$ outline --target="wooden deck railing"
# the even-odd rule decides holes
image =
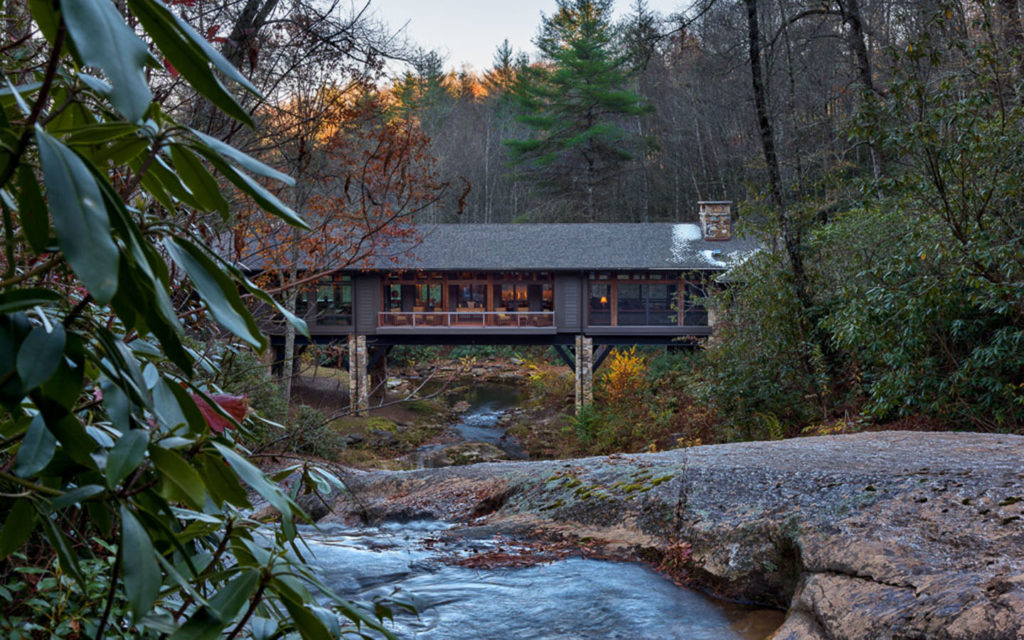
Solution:
[[[392,312],[378,312],[378,326],[382,328],[420,328],[426,329],[444,327],[520,328],[524,329],[550,327],[554,327],[554,311],[536,312],[512,312],[498,311],[494,312],[470,310],[450,312],[436,311]]]

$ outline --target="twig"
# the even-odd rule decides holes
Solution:
[[[27,120],[24,125],[24,129],[19,139],[18,144],[10,158],[4,172],[0,177],[0,188],[6,185],[21,164],[21,158],[28,146],[36,123],[41,115],[47,101],[57,69],[66,36],[66,27],[62,18],[60,19],[53,47],[50,53],[44,78],[39,93]]]
[[[5,289],[46,271],[47,271],[61,261],[60,255],[55,255],[26,272],[0,281],[0,289]]]
[[[259,587],[253,597],[246,612],[241,619],[228,636],[226,640],[232,640],[237,637],[255,611],[262,599],[263,594],[267,585],[267,579],[261,579]]]
[[[108,593],[103,613],[96,631],[95,640],[101,640],[104,636],[105,626],[106,628],[112,609],[113,603],[116,593],[116,589],[118,582],[118,576],[122,559],[122,549],[123,545],[118,545],[115,561],[111,571],[111,575]]]
[[[0,479],[6,480],[22,486],[39,493],[50,496],[57,497],[64,495],[62,491],[37,484],[8,473],[4,471],[0,471]]]

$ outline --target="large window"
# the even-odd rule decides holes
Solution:
[[[351,276],[338,274],[320,280],[315,291],[315,303],[318,323],[323,325],[352,326],[352,287]]]
[[[339,326],[352,326],[352,285],[350,275],[337,274],[319,279],[315,284],[301,290],[297,294],[295,311],[296,315],[316,324]]]
[[[611,305],[612,295],[612,285],[607,283],[591,283],[589,297],[589,324],[597,326],[608,326],[612,324],[612,309]]]
[[[589,326],[706,326],[707,314],[703,304],[704,287],[700,274],[692,274],[649,272],[632,272],[624,273],[594,272],[589,274],[587,322]]]
[[[466,272],[402,272],[389,275],[384,284],[381,322],[384,326],[431,325],[441,323],[445,325],[524,326],[553,326],[554,291],[552,275],[548,272]]]
[[[647,285],[636,283],[618,282],[617,309],[617,325],[646,325],[646,293]]]
[[[617,317],[618,325],[629,326],[644,326],[648,325],[663,326],[677,325],[677,313],[678,303],[677,294],[678,288],[676,283],[650,283],[618,282]]]
[[[536,312],[551,311],[553,307],[553,289],[550,281],[504,280],[494,278],[493,291],[495,311],[522,312]]]
[[[687,282],[685,286],[684,301],[684,324],[688,326],[706,326],[708,323],[708,314],[706,306],[706,285],[702,282]]]
[[[647,310],[646,325],[669,326],[678,324],[678,285],[674,283],[652,283],[646,285],[647,303]]]

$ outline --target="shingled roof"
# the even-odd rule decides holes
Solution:
[[[381,269],[470,270],[607,270],[640,269],[726,270],[760,247],[754,239],[736,238],[726,241],[705,241],[697,224],[647,223],[553,223],[549,224],[451,224],[425,225],[421,228],[422,242],[403,255],[374,257],[362,268]]]

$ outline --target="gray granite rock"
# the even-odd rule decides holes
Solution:
[[[513,462],[361,475],[351,483],[360,499],[360,512],[375,517],[436,517],[485,523],[492,527],[544,535],[572,536],[605,545],[609,552],[659,559],[688,542],[689,553],[678,558],[688,580],[725,597],[788,608],[786,624],[773,636],[778,639],[873,639],[995,640],[1024,638],[1024,437],[989,434],[886,432],[699,447],[664,452],[563,461]],[[330,517],[343,517],[354,508],[341,503]]]

